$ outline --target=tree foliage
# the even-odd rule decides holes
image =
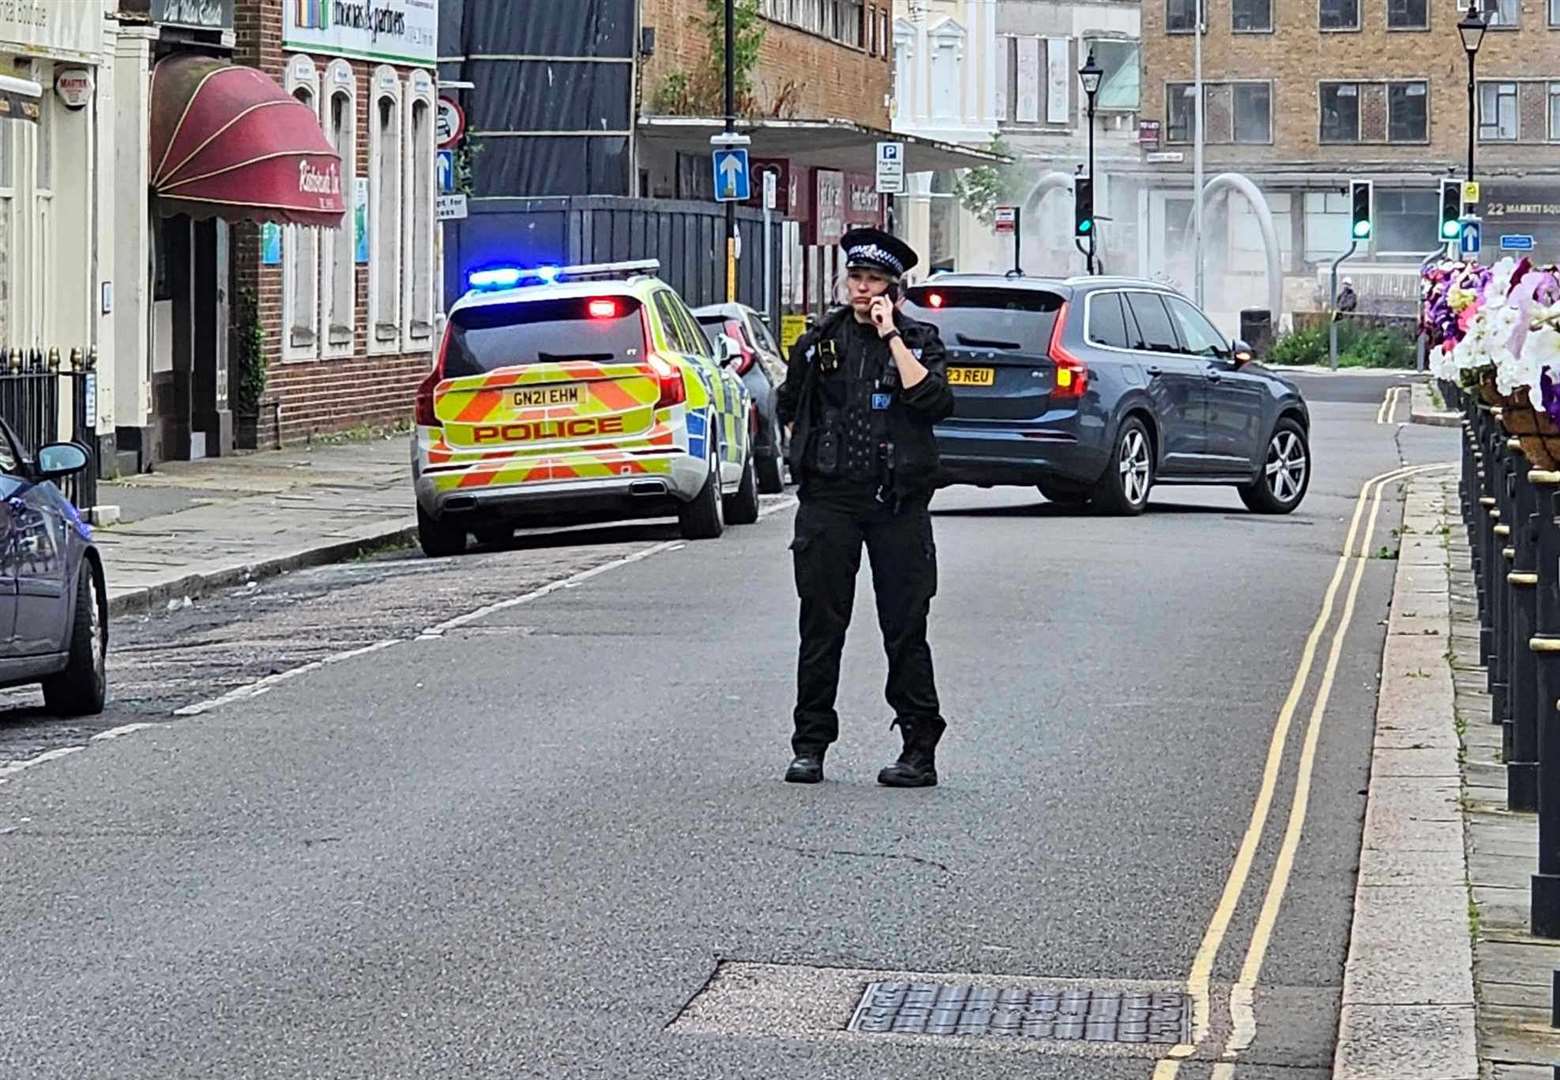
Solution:
[[[1020,164],[1016,161],[1012,164],[994,164],[966,170],[954,181],[953,192],[963,207],[987,227],[993,226],[996,207],[1012,204],[1020,194],[1024,172]],[[1013,158],[1013,151],[999,136],[987,148],[988,152],[1007,158]]]

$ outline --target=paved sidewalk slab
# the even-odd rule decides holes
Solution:
[[[112,614],[151,610],[207,591],[298,568],[351,558],[370,549],[415,540],[415,513],[406,436],[162,465],[157,472],[100,485],[100,502],[121,507],[121,522],[94,530],[103,557]]]

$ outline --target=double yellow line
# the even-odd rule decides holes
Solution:
[[[1402,400],[1403,393],[1411,388],[1399,385],[1389,387],[1386,392],[1382,404],[1378,409],[1375,423],[1382,424],[1394,423],[1393,418]]]
[[[1368,479],[1361,488],[1343,549],[1323,599],[1321,609],[1307,637],[1300,662],[1274,727],[1256,803],[1219,901],[1193,961],[1187,984],[1194,1011],[1192,1041],[1174,1046],[1154,1069],[1153,1080],[1175,1080],[1183,1060],[1194,1055],[1208,1036],[1211,1010],[1211,973],[1240,900],[1251,877],[1279,781],[1288,737],[1347,570],[1354,563],[1341,618],[1333,631],[1323,673],[1307,723],[1289,815],[1280,849],[1240,974],[1230,993],[1231,1028],[1213,1071],[1213,1080],[1229,1080],[1234,1074],[1234,1059],[1255,1039],[1254,993],[1292,872],[1304,827],[1321,728],[1373,540],[1384,491],[1392,482],[1446,466],[1401,467]],[[1363,518],[1364,535],[1357,548]]]

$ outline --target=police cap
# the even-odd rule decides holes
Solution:
[[[839,244],[847,256],[847,268],[871,270],[897,280],[918,264],[918,256],[907,244],[883,230],[871,228],[859,228],[846,233]]]

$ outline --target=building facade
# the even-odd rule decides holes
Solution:
[[[239,441],[266,446],[366,426],[389,426],[405,421],[416,385],[431,365],[440,297],[437,257],[435,118],[438,5],[436,0],[385,0],[368,12],[363,5],[304,0],[238,0],[236,60],[257,67],[313,112],[341,162],[341,186],[351,210],[339,228],[249,222],[235,227],[233,242],[233,325],[230,351],[237,356],[255,340],[262,344],[267,383],[256,416],[239,421]]]
[[[83,358],[100,355],[110,338],[111,276],[101,261],[112,257],[114,238],[105,185],[110,173],[99,166],[103,157],[113,160],[113,26],[103,0],[64,4],[49,0],[20,0],[0,7],[0,351],[3,369],[34,366],[34,357],[57,355],[66,367],[73,351]],[[62,383],[52,428],[23,434],[27,439],[112,436],[112,371],[101,381],[81,388],[92,395],[83,431],[74,430],[75,403],[70,385]]]
[[[1438,181],[1466,170],[1468,124],[1467,63],[1456,25],[1466,6],[1435,0],[1236,0],[1205,5],[1204,120],[1207,176],[1236,171],[1258,184],[1271,210],[1281,251],[1284,313],[1324,307],[1330,263],[1349,247],[1348,181],[1370,179],[1375,185],[1375,242],[1345,264],[1360,293],[1362,310],[1410,312],[1417,296],[1417,263],[1438,245]],[[1540,249],[1560,249],[1560,203],[1553,194],[1560,171],[1560,5],[1548,0],[1486,0],[1493,20],[1478,55],[1477,174],[1483,183],[1487,242],[1498,246],[1500,235],[1534,236]],[[1148,142],[1143,146],[1145,259],[1152,270],[1190,287],[1190,167],[1196,129],[1193,54],[1194,0],[1145,0],[1143,81]],[[1250,207],[1239,197],[1210,204],[1205,233],[1206,304],[1229,319],[1242,307],[1266,307],[1265,255]]]
[[[994,235],[988,208],[972,208],[955,197],[955,178],[950,173],[923,178],[916,198],[924,207],[924,237],[933,265],[980,271],[1011,269],[1016,261],[1031,274],[1065,274],[1084,270],[1083,256],[1073,244],[1072,178],[1089,167],[1089,106],[1077,73],[1091,54],[1104,72],[1094,116],[1096,207],[1100,222],[1097,254],[1110,272],[1133,272],[1137,259],[1135,168],[1135,134],[1139,69],[1139,8],[1135,0],[1076,0],[1067,4],[1037,0],[897,0],[895,28],[895,129],[984,147],[997,138],[1016,164],[1001,171],[1001,202],[1022,208],[1022,253],[1015,251],[1015,237]]]

